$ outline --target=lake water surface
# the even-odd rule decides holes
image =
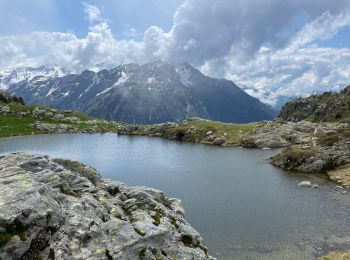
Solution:
[[[19,151],[39,153],[79,160],[94,167],[106,178],[121,181],[129,185],[147,186],[163,190],[168,196],[180,198],[186,211],[186,218],[194,228],[200,232],[212,255],[222,259],[312,259],[324,250],[350,247],[350,198],[334,185],[321,176],[303,175],[283,171],[268,164],[265,159],[278,152],[271,150],[251,150],[213,147],[195,144],[186,144],[155,138],[118,136],[114,134],[64,134],[21,137],[15,137],[0,139],[0,154]],[[297,183],[308,179],[319,185],[319,189],[300,188]]]

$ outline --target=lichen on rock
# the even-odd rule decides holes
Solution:
[[[0,158],[0,259],[152,259],[206,259],[210,259],[200,236],[186,221],[183,216],[184,212],[179,200],[167,198],[161,191],[143,187],[129,187],[122,183],[103,179],[95,169],[75,161],[52,158],[48,156],[34,155],[22,153],[15,153]]]

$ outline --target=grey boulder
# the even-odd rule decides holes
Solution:
[[[0,259],[176,259],[212,259],[207,253],[207,248],[203,246],[201,236],[184,220],[184,212],[179,200],[168,198],[160,191],[143,187],[129,187],[121,183],[102,179],[98,172],[92,168],[78,162],[45,156],[18,153],[0,157]]]

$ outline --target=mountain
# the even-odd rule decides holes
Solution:
[[[286,103],[282,108],[280,112],[278,117],[288,121],[298,122],[302,120],[307,120],[317,122],[350,121],[350,86],[349,86],[343,90],[339,92],[326,92],[322,94],[317,95],[313,95],[309,97],[305,98],[299,98],[292,101]]]
[[[44,66],[37,68],[27,67],[23,66],[13,70],[0,71],[0,89],[6,89],[10,86],[17,83],[24,81],[31,81],[34,79],[40,79],[42,80],[51,78],[60,77],[64,76],[70,73],[69,71],[62,68],[58,66]]]
[[[80,111],[96,117],[130,123],[148,124],[172,121],[180,121],[192,117],[200,117],[218,121],[243,123],[271,119],[275,113],[273,109],[247,94],[232,82],[227,80],[211,78],[204,75],[189,64],[171,65],[158,61],[152,63],[141,65],[134,64],[122,65],[110,70],[105,69],[97,72],[87,70],[79,74],[71,74],[54,77],[39,77],[29,78],[9,85],[8,90],[12,93],[23,97],[27,104],[36,104]]]

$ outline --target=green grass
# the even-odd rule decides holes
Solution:
[[[78,123],[69,123],[65,122],[41,115],[40,118],[33,118],[32,115],[23,116],[5,115],[0,115],[0,137],[39,134],[47,133],[33,128],[29,125],[38,121],[51,124],[64,124],[73,127],[82,132],[96,130],[96,132],[119,132],[120,134],[137,135],[155,135],[159,133],[164,138],[179,140],[187,142],[194,142],[207,144],[211,144],[213,140],[208,139],[206,133],[212,131],[215,138],[225,136],[225,141],[224,146],[241,146],[250,135],[256,127],[263,125],[265,123],[233,124],[197,119],[192,119],[171,127],[162,128],[158,125],[134,126],[124,124],[130,131],[119,130],[115,124],[87,116],[81,113],[56,111],[46,107],[32,106],[27,106],[15,104],[8,104],[12,111],[22,112],[35,110],[36,108],[57,114],[61,114],[67,117],[76,117],[82,120]],[[95,120],[99,122],[93,125],[86,122],[89,120]],[[194,133],[188,130],[195,128]]]
[[[274,165],[279,166],[281,162],[285,161],[286,158],[288,162],[284,162],[284,168],[288,170],[295,170],[306,160],[311,157],[315,155],[316,155],[317,151],[313,148],[312,147],[308,148],[304,148],[298,145],[294,145],[284,149],[282,152],[270,158],[271,161]]]
[[[22,112],[27,111],[31,111],[31,112],[37,108],[55,114],[61,114],[65,117],[76,117],[82,120],[78,123],[69,123],[58,120],[44,116],[40,116],[40,118],[33,118],[32,115],[21,116],[13,115],[0,115],[0,137],[16,136],[38,134],[45,134],[46,132],[38,130],[29,125],[33,124],[38,121],[43,123],[56,124],[63,124],[71,126],[76,128],[80,131],[84,131],[93,129],[93,125],[87,123],[86,121],[91,120],[97,120],[97,130],[100,132],[116,132],[117,130],[116,126],[112,124],[86,115],[82,113],[76,112],[65,112],[52,110],[51,108],[35,106],[30,106],[14,104],[5,104],[10,107],[11,111]]]
[[[36,120],[29,116],[22,117],[5,115],[0,115],[0,137],[15,136],[24,135],[39,134],[44,133],[40,131],[33,128],[29,126],[29,124],[34,123]]]
[[[242,142],[242,136],[251,134],[255,128],[264,124],[260,122],[258,123],[242,124],[231,124],[213,121],[209,121],[205,120],[196,119],[194,120],[190,120],[183,123],[176,127],[170,128],[165,131],[164,135],[172,137],[175,139],[181,139],[185,141],[207,143],[211,143],[208,139],[206,142],[206,132],[212,131],[214,136],[219,137],[226,135],[226,145],[239,146]],[[191,127],[195,127],[197,130],[195,134],[187,134],[189,129],[191,129]]]
[[[348,139],[350,139],[350,129],[339,129],[335,132],[328,133],[320,138],[318,142],[320,145],[327,146],[332,146],[340,142],[341,141]]]
[[[283,151],[283,153],[284,155],[289,157],[292,159],[300,160],[304,160],[310,158],[310,157],[315,155],[316,151],[312,148],[307,148],[303,149],[302,147],[298,146],[291,146],[287,148]]]

